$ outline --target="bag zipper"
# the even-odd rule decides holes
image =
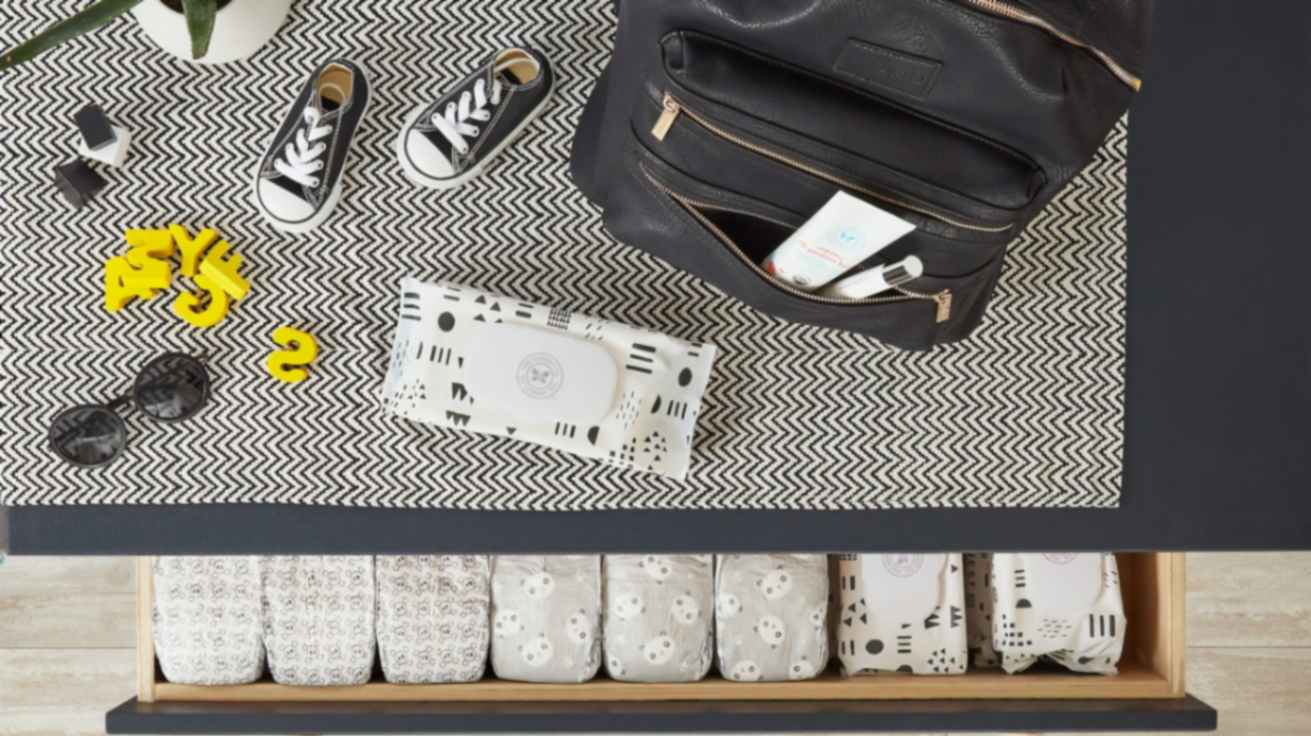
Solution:
[[[848,179],[826,172],[774,150],[744,139],[723,129],[681,102],[666,90],[661,101],[662,110],[651,130],[651,135],[658,141],[663,141],[680,114],[685,114],[703,128],[721,139],[802,172],[897,207],[917,213],[963,229],[983,232],[998,233],[1010,230],[1012,225],[997,226],[972,223],[944,215],[939,212],[906,201],[869,188]]]
[[[1141,90],[1142,84],[1141,79],[1124,68],[1112,57],[1100,49],[1062,31],[1040,17],[1028,11],[1000,0],[963,0],[969,5],[988,13],[999,16],[1038,28],[1051,34],[1066,43],[1086,50],[1091,53],[1119,79],[1135,91]]]
[[[901,294],[896,296],[868,297],[860,300],[825,297],[800,290],[773,277],[746,255],[732,238],[699,210],[704,209],[735,213],[764,220],[788,228],[795,228],[789,223],[756,213],[693,199],[677,193],[655,178],[644,166],[640,166],[642,172],[654,187],[683,207],[689,214],[708,230],[740,260],[775,287],[791,295],[811,301],[829,304],[849,305],[875,304],[919,300],[930,300],[936,304],[935,323],[944,323],[950,318],[952,305],[952,293],[948,288],[936,293],[919,292],[901,287],[893,287]]]

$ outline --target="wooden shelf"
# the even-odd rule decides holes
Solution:
[[[1008,675],[999,671],[973,670],[961,675],[933,676],[886,674],[845,678],[831,671],[812,681],[745,683],[728,681],[716,675],[694,683],[623,683],[600,677],[585,683],[525,683],[488,678],[472,683],[405,685],[372,682],[357,686],[316,688],[287,686],[265,681],[245,685],[218,687],[182,685],[162,681],[156,670],[151,639],[150,563],[142,562],[139,643],[142,672],[139,697],[142,702],[403,702],[420,703],[521,702],[832,701],[1054,699],[1163,699],[1184,697],[1184,561],[1182,553],[1136,553],[1117,555],[1129,627],[1118,676],[1083,675],[1051,670]]]
[[[1168,679],[1142,665],[1130,665],[1114,676],[1032,673],[1009,675],[999,672],[976,672],[950,676],[880,675],[844,678],[833,672],[812,680],[795,682],[739,683],[714,676],[692,683],[625,683],[602,678],[579,684],[522,683],[488,678],[478,682],[428,685],[396,685],[376,682],[358,686],[314,688],[286,686],[267,681],[246,685],[227,687],[188,686],[161,682],[154,685],[157,701],[230,702],[460,702],[483,701],[514,702],[567,701],[633,702],[726,700],[739,701],[886,700],[997,699],[1021,697],[1034,699],[1165,698],[1173,697]]]

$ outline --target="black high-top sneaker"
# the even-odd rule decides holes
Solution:
[[[254,183],[254,192],[259,210],[274,227],[288,232],[308,232],[326,219],[340,198],[343,168],[355,132],[368,104],[368,84],[362,69],[349,61],[332,59],[315,70],[292,105],[260,164]]]
[[[533,48],[511,48],[496,53],[483,65],[439,98],[412,111],[397,140],[398,158],[407,176],[421,186],[442,189],[454,188],[480,175],[488,161],[496,157],[542,110],[549,100],[554,81],[554,74],[545,56]]]

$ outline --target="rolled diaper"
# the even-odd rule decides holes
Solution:
[[[604,560],[605,572],[604,647],[607,671],[611,679],[633,682],[690,682],[702,679],[710,668],[713,637],[713,558],[709,555],[607,555]]]
[[[584,682],[594,677],[600,667],[601,653],[600,613],[602,601],[601,558],[597,556],[498,556],[493,558],[492,587],[492,627],[491,662],[496,676],[502,679],[535,682]]]
[[[967,648],[961,554],[847,554],[840,557],[840,594],[842,602],[838,653],[844,672],[849,675],[875,671],[938,675],[957,674],[966,672]]]
[[[1115,675],[1124,644],[1126,624],[1115,556],[1109,553],[999,553],[992,556],[992,576],[996,597],[992,634],[994,647],[1001,655],[1001,666],[1008,673],[1022,672],[1042,657],[1077,672]]]
[[[300,686],[334,686],[363,684],[371,679],[375,653],[375,591],[373,558],[354,556],[279,556],[260,558],[263,592],[264,632],[269,668],[274,680],[280,684]]]
[[[251,683],[263,676],[265,653],[263,641],[260,575],[257,557],[160,557],[153,564],[154,601],[152,620],[156,654],[166,679],[174,683],[213,686]]]
[[[383,673],[388,682],[408,684],[476,681],[482,677],[488,655],[490,620],[490,559],[485,556],[380,556],[375,559],[377,588],[377,639]]]
[[[965,585],[966,623],[968,646],[972,667],[984,669],[996,669],[1000,667],[1000,656],[994,648],[992,640],[994,601],[994,594],[992,582],[992,553],[987,553],[963,554]]]
[[[827,556],[823,555],[799,554],[754,554],[717,556],[715,607],[716,634],[719,669],[727,679],[742,681],[774,681],[810,679],[821,673],[827,665],[829,651],[828,636],[829,584]]]

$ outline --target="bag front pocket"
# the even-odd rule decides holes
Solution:
[[[936,305],[935,322],[940,323],[949,320],[951,311],[951,292],[947,288],[932,294],[896,287],[896,294],[855,299],[827,297],[800,290],[770,276],[760,264],[771,251],[795,231],[796,227],[765,216],[726,205],[694,199],[679,193],[663,183],[644,166],[642,172],[653,186],[680,206],[733,254],[760,277],[782,291],[796,298],[818,303],[844,306],[881,304],[919,300],[931,301]]]
[[[725,120],[721,109],[711,115],[703,110],[704,101],[692,101],[668,91],[646,98],[634,119],[635,133],[653,152],[674,165],[729,190],[747,193],[763,201],[782,203],[813,213],[839,189],[914,223],[917,229],[951,241],[1004,245],[1014,233],[1018,214],[976,203],[962,204],[962,200],[940,192],[932,199],[886,183],[885,172],[871,162],[817,154],[813,142],[807,152],[773,143],[770,137]],[[950,201],[953,206],[944,206],[941,201]]]
[[[961,338],[975,325],[1000,268],[1000,255],[968,274],[957,276],[926,275],[905,286],[863,299],[833,298],[803,291],[771,277],[761,265],[766,256],[806,220],[803,215],[702,182],[671,166],[634,143],[633,174],[651,195],[662,201],[683,225],[682,232],[668,232],[652,251],[677,266],[706,279],[758,309],[789,319],[873,335],[900,348],[924,349],[936,343]],[[619,238],[627,237],[625,222],[608,223]]]

